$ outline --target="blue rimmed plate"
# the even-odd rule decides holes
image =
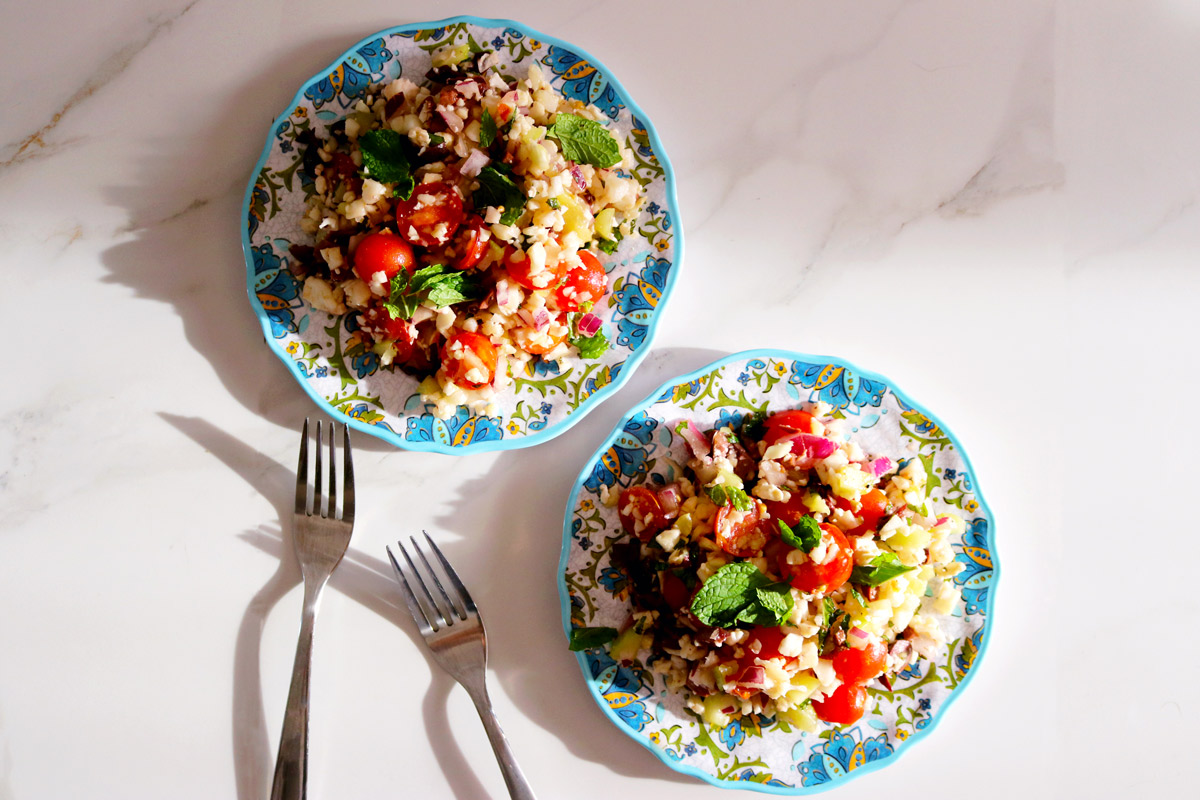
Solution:
[[[626,381],[649,349],[661,311],[676,279],[682,248],[673,174],[653,126],[613,75],[596,59],[576,47],[512,21],[460,16],[436,22],[397,26],[365,38],[304,85],[274,123],[246,192],[243,210],[243,240],[249,296],[267,342],[317,404],[332,416],[405,449],[459,454],[536,445],[563,432]],[[462,406],[451,419],[437,419],[419,397],[417,380],[398,370],[383,368],[349,315],[338,318],[307,307],[300,297],[300,286],[287,267],[289,245],[313,243],[298,224],[313,183],[302,171],[297,136],[307,129],[321,132],[345,115],[352,102],[371,87],[404,75],[419,83],[430,66],[431,53],[448,44],[464,44],[498,53],[501,73],[520,76],[535,62],[560,94],[596,105],[611,121],[609,126],[636,155],[632,176],[638,180],[648,201],[630,235],[607,261],[612,292],[597,310],[614,345],[601,359],[531,363],[498,398],[496,416],[475,415]]]
[[[631,611],[627,576],[609,560],[612,543],[626,537],[615,511],[599,501],[602,486],[614,490],[649,480],[672,481],[677,465],[687,463],[686,443],[672,431],[679,421],[692,418],[702,430],[737,421],[764,403],[776,410],[820,400],[848,419],[854,436],[867,452],[901,458],[920,458],[925,464],[934,505],[963,515],[967,530],[952,543],[962,570],[954,579],[964,595],[960,608],[942,624],[949,642],[934,659],[921,659],[898,676],[891,692],[873,689],[868,714],[853,726],[829,726],[809,735],[766,718],[745,719],[711,729],[685,707],[683,694],[666,690],[663,680],[640,664],[618,665],[602,647],[577,654],[589,690],[611,721],[672,768],[716,785],[792,796],[817,792],[888,764],[897,753],[927,735],[972,677],[989,638],[999,566],[995,559],[994,520],[982,498],[969,459],[948,428],[880,376],[840,360],[779,350],[756,350],[736,354],[667,383],[628,413],[585,466],[570,496],[564,526],[559,588],[565,630],[583,626],[621,627]]]

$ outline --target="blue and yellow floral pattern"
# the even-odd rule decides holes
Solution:
[[[526,446],[555,436],[623,384],[646,353],[658,315],[674,281],[680,244],[673,178],[653,128],[604,66],[567,44],[506,21],[459,17],[432,23],[396,27],[368,37],[304,85],[285,112],[271,125],[269,138],[243,202],[243,239],[249,294],[268,343],[317,402],[335,414],[346,404],[340,399],[353,393],[370,411],[351,418],[359,427],[404,448],[456,453]],[[326,132],[367,91],[403,75],[419,82],[430,66],[431,54],[444,46],[465,44],[474,52],[486,49],[497,52],[501,74],[524,77],[530,64],[538,64],[549,81],[567,97],[597,105],[611,120],[610,128],[634,152],[634,173],[648,201],[629,234],[605,263],[614,291],[596,309],[614,346],[598,360],[568,358],[559,363],[534,359],[498,394],[495,413],[475,414],[463,409],[451,420],[434,420],[417,390],[419,379],[384,365],[354,324],[340,324],[303,303],[300,284],[287,269],[289,244],[312,245],[312,238],[298,227],[306,199],[314,191],[312,179],[303,168],[301,137]],[[636,465],[614,450],[612,466],[619,473]]]
[[[665,384],[643,405],[633,410],[585,466],[571,497],[564,527],[561,591],[565,626],[622,626],[630,614],[629,577],[611,558],[612,546],[626,538],[612,500],[622,487],[642,482],[667,483],[687,457],[686,446],[674,426],[689,418],[702,429],[736,423],[764,409],[794,407],[824,401],[853,426],[869,429],[877,450],[920,458],[929,472],[933,506],[961,513],[967,524],[965,534],[951,544],[963,569],[954,579],[965,597],[958,612],[942,620],[948,643],[933,659],[921,659],[895,677],[890,691],[875,687],[870,712],[854,726],[825,726],[816,734],[803,733],[778,718],[748,717],[709,729],[685,704],[684,694],[667,690],[664,680],[640,661],[622,666],[620,675],[602,647],[580,659],[586,679],[603,709],[673,768],[715,784],[797,795],[816,792],[886,764],[909,744],[928,735],[950,701],[963,690],[986,647],[996,582],[994,525],[961,447],[938,420],[895,390],[887,380],[839,360],[777,351],[757,351],[733,356]]]

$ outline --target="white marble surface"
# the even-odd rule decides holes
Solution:
[[[676,169],[688,253],[654,351],[624,390],[558,439],[535,449],[465,458],[407,453],[358,437],[359,522],[351,552],[324,599],[315,659],[311,797],[502,798],[504,788],[466,695],[426,659],[381,562],[384,543],[424,526],[440,539],[488,617],[494,702],[540,798],[717,797],[719,790],[676,775],[610,725],[588,696],[561,635],[555,584],[561,517],[571,477],[624,410],[664,380],[734,350],[766,345],[839,355],[886,374],[946,420],[969,449],[996,517],[1003,572],[993,640],[974,682],[933,735],[885,769],[844,785],[838,797],[1115,797],[1187,795],[1200,775],[1193,751],[1200,714],[1195,576],[1200,553],[1191,505],[1196,426],[1175,406],[1194,400],[1200,239],[1200,11],[1188,1],[694,3],[679,15],[666,2],[351,3],[209,0],[53,1],[0,11],[0,232],[6,365],[0,387],[0,799],[265,797],[285,698],[301,601],[286,514],[299,423],[314,408],[263,343],[246,299],[237,223],[243,189],[272,120],[300,84],[358,38],[383,27],[462,13],[514,17],[590,50],[612,68],[655,122]]]

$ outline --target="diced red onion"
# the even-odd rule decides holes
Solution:
[[[745,667],[737,678],[736,683],[740,686],[757,689],[764,689],[767,687],[765,669],[761,666],[755,665]]]
[[[600,318],[590,312],[588,312],[579,318],[577,325],[577,329],[580,334],[589,337],[593,336],[600,330],[602,322]]]
[[[549,312],[544,308],[540,308],[534,313],[533,322],[533,326],[539,333],[543,333],[548,330],[551,320]]]
[[[871,470],[876,477],[881,477],[893,468],[893,463],[888,457],[878,457],[871,462]]]
[[[488,164],[490,160],[489,156],[483,151],[478,149],[472,151],[462,163],[459,168],[460,173],[464,176],[469,177],[475,177],[481,172],[482,168]]]
[[[503,279],[496,282],[495,293],[495,301],[499,307],[504,308],[509,305],[512,293],[508,281]]]
[[[452,110],[438,106],[437,111],[451,131],[456,133],[461,131],[464,126],[463,120],[455,113]]]
[[[808,433],[798,433],[793,437],[787,437],[793,441],[793,452],[795,448],[795,444],[799,443],[803,447],[805,454],[812,458],[819,459],[825,458],[837,451],[837,443],[832,440]]]
[[[464,98],[472,99],[476,99],[480,97],[479,85],[475,79],[466,79],[456,83],[454,87]]]
[[[514,89],[504,94],[501,99],[501,104],[508,106],[511,109],[515,109],[517,105],[517,93]]]
[[[680,505],[680,494],[676,484],[670,484],[657,492],[657,498],[662,509],[669,514],[676,512]]]
[[[864,631],[857,627],[852,627],[848,632],[847,644],[856,649],[862,649],[867,646],[869,638],[868,634]]]
[[[525,308],[518,310],[517,314],[527,325],[532,326],[534,325],[534,317],[532,313]]]
[[[588,185],[581,170],[578,165],[572,164],[570,171],[575,181],[577,187],[580,191],[585,192],[588,190]]]
[[[708,456],[711,451],[711,444],[703,432],[689,419],[681,432],[681,434],[689,446],[694,456],[698,458],[702,458]]]

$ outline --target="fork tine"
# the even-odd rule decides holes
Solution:
[[[315,458],[315,477],[313,488],[312,515],[316,516],[324,516],[323,510],[322,489],[322,421],[319,419],[316,425]]]
[[[469,593],[439,548],[426,531],[422,530],[426,540],[440,562],[452,586],[456,591],[459,605],[467,610],[461,617],[466,620],[466,614],[478,614],[477,609]]]
[[[404,598],[410,614],[417,625],[423,633],[427,631],[437,629],[431,623],[414,594],[406,577],[390,546],[386,549],[397,579],[400,584]],[[398,544],[403,551],[402,545]]]
[[[308,491],[307,476],[308,457],[307,457],[309,421],[307,417],[304,423],[297,470],[295,508],[295,513],[302,514],[307,513],[307,495]]]
[[[420,558],[425,568],[451,612],[447,617],[447,624],[453,624],[451,617],[457,617],[461,620],[466,620],[466,613],[454,601],[450,598],[429,561],[425,555],[415,537],[409,537],[417,554]],[[448,565],[443,558],[442,563]],[[428,534],[423,531],[428,540]]]
[[[352,456],[349,426],[343,423],[343,474],[344,494],[342,502],[342,519],[348,522],[353,522],[355,505],[354,494],[354,481]]]
[[[329,471],[328,486],[328,510],[327,517],[331,519],[338,519],[337,514],[337,495],[336,462],[335,442],[336,440],[334,424],[331,421],[329,435],[329,458],[328,467]]]
[[[451,620],[438,605],[430,591],[426,582],[409,553],[401,541],[397,541],[397,545],[404,557],[424,596],[433,615],[430,619],[431,625],[435,631],[450,624]],[[421,555],[419,549],[417,555]]]

